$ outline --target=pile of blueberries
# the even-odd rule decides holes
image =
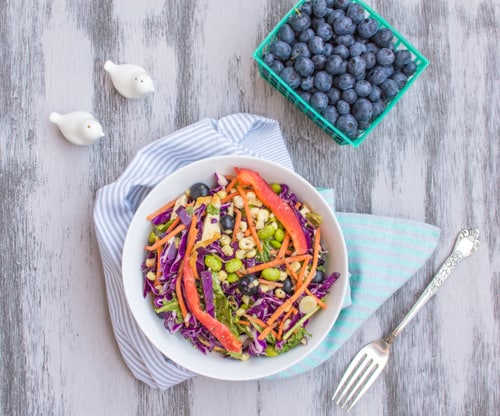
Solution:
[[[361,130],[365,130],[385,109],[388,102],[397,95],[417,69],[410,52],[405,49],[395,50],[393,32],[387,28],[380,28],[377,20],[368,16],[361,5],[350,0],[311,0],[303,3],[297,11],[279,28],[277,36],[270,44],[263,57],[264,62],[307,102],[329,122],[351,138],[357,138]]]

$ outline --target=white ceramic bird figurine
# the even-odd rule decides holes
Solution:
[[[155,91],[153,81],[143,67],[131,64],[115,64],[109,60],[104,63],[104,69],[110,74],[112,82],[117,91],[126,98],[137,99],[145,97]]]
[[[69,141],[77,145],[89,145],[95,143],[100,138],[104,136],[103,128],[99,122],[89,113],[81,111],[75,111],[65,114],[61,114],[54,112],[50,113],[49,120],[57,125],[65,138]]]

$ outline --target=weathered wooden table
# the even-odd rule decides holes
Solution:
[[[251,53],[294,1],[130,1],[53,1],[3,1],[0,7],[0,37],[1,41],[0,114],[0,261],[2,273],[0,292],[0,415],[331,415],[344,413],[331,402],[331,396],[347,364],[361,346],[388,331],[404,315],[448,253],[458,230],[466,225],[480,228],[483,242],[478,254],[463,264],[395,344],[385,373],[350,413],[356,415],[497,415],[500,407],[499,162],[500,5],[497,1],[376,0],[369,3],[427,56],[432,63],[397,106],[359,149],[337,145],[259,77]],[[123,362],[115,342],[108,313],[103,273],[91,217],[96,190],[117,178],[139,148],[157,138],[205,117],[217,118],[236,112],[250,112],[279,120],[297,171],[315,185],[337,188],[338,210],[394,216],[429,222],[442,228],[441,243],[429,262],[369,320],[329,362],[304,375],[278,381],[230,383],[197,377],[165,391],[152,390],[134,379]],[[133,101],[117,95],[102,67],[106,59],[139,64],[148,69],[156,83],[156,93],[145,100]],[[52,111],[65,112],[82,109],[95,115],[104,125],[106,137],[90,147],[78,147],[65,141],[47,116]]]

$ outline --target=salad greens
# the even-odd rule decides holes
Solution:
[[[236,175],[225,176],[215,172],[215,185],[200,194],[200,183],[148,216],[152,227],[145,249],[146,253],[142,267],[144,279],[144,296],[150,296],[154,308],[167,330],[173,333],[178,332],[202,352],[216,351],[227,356],[243,360],[253,356],[276,356],[307,342],[309,335],[306,328],[315,313],[326,307],[325,297],[338,277],[339,273],[325,274],[325,253],[320,243],[322,218],[296,197],[286,184],[268,184],[258,173],[248,169],[235,168]]]

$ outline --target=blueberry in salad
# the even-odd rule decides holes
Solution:
[[[144,296],[149,296],[153,307],[169,332],[181,334],[203,353],[213,351],[229,357],[244,360],[252,356],[276,356],[307,342],[309,336],[307,325],[314,314],[327,307],[326,298],[339,273],[326,274],[325,251],[321,245],[321,217],[310,210],[306,201],[299,201],[287,184],[269,184],[256,171],[237,167],[232,175],[215,174],[215,186],[202,183],[193,184],[187,191],[148,216],[152,229],[145,247],[146,254],[142,266],[144,281]]]

